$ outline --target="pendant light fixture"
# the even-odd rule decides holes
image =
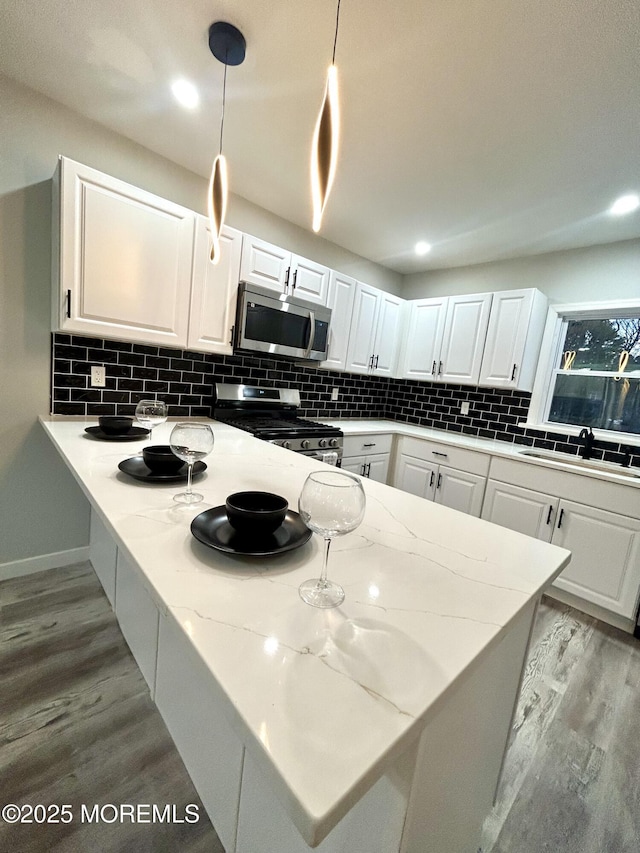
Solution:
[[[212,244],[210,258],[214,264],[218,263],[220,256],[220,247],[219,238],[226,214],[228,190],[227,163],[223,153],[223,136],[226,96],[226,87],[227,67],[240,65],[244,60],[246,52],[246,42],[241,32],[234,26],[226,22],[219,21],[212,24],[209,29],[209,47],[212,53],[224,66],[219,152],[213,162],[208,193],[208,211],[211,233]]]
[[[339,22],[340,0],[338,0],[332,60],[328,71],[324,97],[315,128],[312,145],[311,158],[311,182],[313,215],[312,228],[315,233],[320,230],[323,212],[334,181],[337,163],[340,119],[339,108],[337,70],[335,63],[335,57]]]

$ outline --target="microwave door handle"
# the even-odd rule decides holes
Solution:
[[[310,356],[313,347],[315,336],[315,316],[314,312],[310,309],[309,314],[310,327],[309,338],[305,355]]]

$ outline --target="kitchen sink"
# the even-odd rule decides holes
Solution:
[[[607,473],[612,473],[617,475],[634,479],[640,479],[640,472],[636,472],[634,469],[624,468],[622,466],[596,460],[585,460],[579,457],[557,452],[538,450],[523,450],[518,452],[522,455],[538,459],[543,461],[556,462],[568,465],[575,468],[595,470]]]

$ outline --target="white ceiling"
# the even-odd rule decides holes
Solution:
[[[619,194],[640,190],[640,2],[629,0],[342,0],[336,60],[341,84],[342,134],[338,175],[324,217],[322,236],[360,255],[404,273],[640,237],[640,212],[615,220],[603,212]],[[227,20],[242,29],[247,41],[246,62],[228,70],[224,149],[229,161],[231,191],[310,230],[309,156],[311,139],[333,43],[337,0],[1,0],[0,71],[195,172],[207,177],[218,142],[223,66],[212,57],[207,44],[208,27],[214,20]],[[173,100],[168,85],[180,75],[199,85],[203,100],[198,112],[187,112]],[[422,238],[434,244],[432,254],[417,259],[412,248]]]

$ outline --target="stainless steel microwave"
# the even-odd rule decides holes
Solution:
[[[256,285],[240,281],[234,344],[237,350],[269,354],[307,360],[322,361],[327,358],[331,312],[328,308]]]

